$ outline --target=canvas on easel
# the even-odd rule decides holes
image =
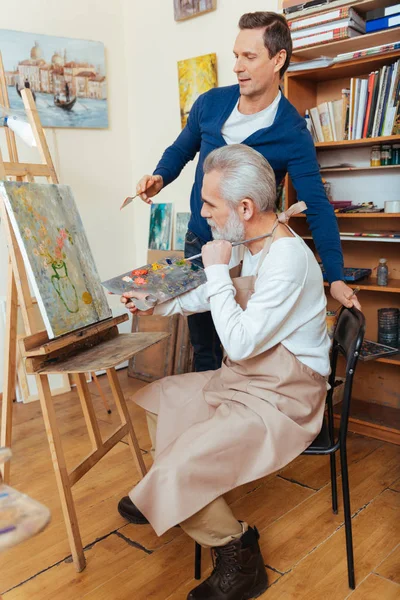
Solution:
[[[111,311],[104,293],[76,205],[70,187],[65,185],[12,182],[0,182],[0,193],[5,203],[45,325],[50,338],[58,336],[110,317]]]

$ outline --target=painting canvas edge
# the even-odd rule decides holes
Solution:
[[[54,339],[55,335],[46,313],[45,307],[42,301],[39,289],[36,282],[31,264],[24,244],[22,238],[17,221],[14,215],[11,204],[8,198],[7,192],[3,182],[0,182],[0,190],[2,194],[4,202],[10,222],[18,244],[18,246],[22,255],[25,268],[39,306],[40,312],[44,322],[45,327],[50,339]]]

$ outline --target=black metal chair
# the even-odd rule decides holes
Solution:
[[[311,445],[304,451],[304,455],[330,455],[330,464],[332,499],[332,508],[334,513],[338,514],[337,482],[335,455],[339,450],[341,468],[347,559],[349,588],[355,589],[354,563],[348,470],[346,443],[353,379],[365,331],[365,319],[363,314],[355,308],[342,308],[334,332],[331,356],[331,373],[329,379],[330,389],[327,395],[327,412],[320,433]],[[335,438],[334,427],[333,404],[332,399],[336,374],[337,360],[340,353],[344,356],[346,363],[346,369],[339,429],[337,438]],[[195,579],[201,579],[201,547],[195,542]]]

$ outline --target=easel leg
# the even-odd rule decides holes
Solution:
[[[129,433],[129,444],[131,448],[134,460],[139,473],[145,476],[147,472],[139,445],[130,416],[124,395],[121,388],[115,368],[107,369],[107,374],[110,384],[112,392],[122,423],[127,425]]]
[[[5,363],[1,427],[0,446],[11,447],[13,402],[15,390],[16,376],[17,314],[18,307],[17,290],[12,265],[10,260],[8,274],[7,299],[5,333],[5,344],[4,351]],[[10,460],[2,465],[2,470],[4,482],[9,485],[10,475]]]
[[[96,374],[94,373],[96,372],[92,372],[91,374],[95,383],[97,389],[102,399],[105,408],[108,414],[112,414],[110,413],[112,412],[108,403],[105,395],[101,387]]]
[[[82,571],[85,567],[86,563],[72,495],[71,487],[60,436],[47,375],[37,375],[37,382],[41,406],[54,469],[65,522],[68,538],[75,567],[78,572]]]

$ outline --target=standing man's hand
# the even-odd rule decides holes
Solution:
[[[163,187],[163,178],[159,175],[146,175],[141,178],[136,187],[136,192],[144,202],[148,204],[152,204],[151,198],[158,194]]]
[[[205,268],[216,264],[229,264],[232,252],[232,245],[230,242],[222,240],[216,240],[209,242],[202,247],[202,256],[203,264]]]
[[[330,292],[332,297],[346,307],[349,308],[354,307],[361,311],[361,305],[356,297],[353,293],[353,291],[344,281],[339,280],[332,283],[330,287]]]

